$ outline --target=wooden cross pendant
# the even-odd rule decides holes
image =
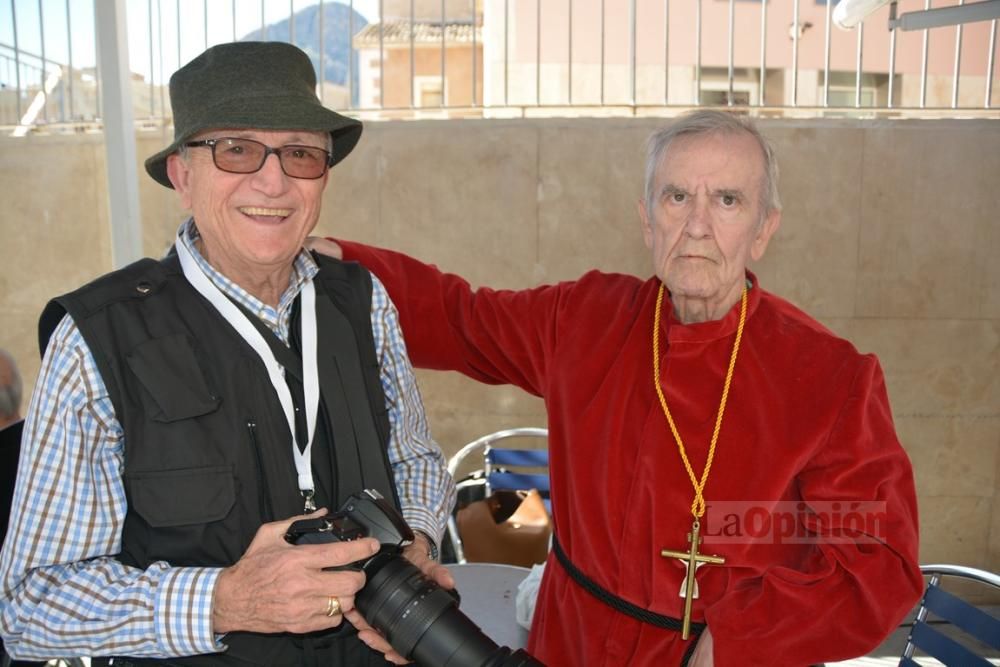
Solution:
[[[690,551],[661,550],[661,557],[676,558],[686,563],[686,577],[679,594],[685,598],[682,632],[682,639],[687,640],[690,635],[691,616],[693,599],[698,597],[698,590],[695,575],[697,569],[705,564],[721,564],[725,562],[725,558],[714,555],[699,554],[698,549],[701,542],[700,533],[700,521],[696,518],[692,524],[692,529],[688,536]]]

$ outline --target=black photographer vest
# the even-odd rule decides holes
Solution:
[[[125,433],[124,483],[128,506],[119,561],[142,569],[161,559],[175,566],[229,567],[241,557],[261,524],[303,513],[303,506],[291,451],[292,439],[280,405],[261,359],[230,325],[187,281],[174,254],[161,261],[144,259],[49,302],[38,325],[41,350],[64,313],[69,312],[92,352]],[[388,459],[389,420],[371,328],[371,277],[360,265],[317,257],[321,269],[315,278],[321,400],[312,455],[317,505],[335,511],[351,493],[373,487],[398,508],[399,504]],[[309,635],[232,633],[223,638],[229,649],[224,653],[169,660],[172,665],[385,665],[385,661],[359,641],[348,622],[334,631]],[[293,397],[301,405],[300,360],[295,313],[292,346],[282,359]]]

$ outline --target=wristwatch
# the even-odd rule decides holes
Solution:
[[[428,546],[428,550],[427,555],[431,560],[438,561],[439,557],[439,551],[434,539],[422,530],[417,530],[414,532],[423,536],[427,540]]]

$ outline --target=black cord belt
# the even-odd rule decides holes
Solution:
[[[679,632],[682,628],[682,621],[676,618],[656,613],[638,606],[610,592],[591,579],[572,563],[553,534],[552,547],[557,559],[573,581],[600,601],[614,609],[635,619],[661,628]],[[697,638],[706,627],[707,624],[691,621],[690,632]],[[681,665],[686,665],[697,643],[692,641],[685,653]]]

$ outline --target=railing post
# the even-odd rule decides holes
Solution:
[[[319,30],[318,45],[319,54],[318,65],[319,96],[322,103],[325,105],[325,97],[324,95],[325,87],[325,10],[323,0],[319,0],[319,9],[318,26]],[[348,107],[350,107],[350,102],[348,102]]]
[[[863,22],[856,27],[857,33],[856,73],[855,108],[861,108],[861,97],[863,70],[863,46],[864,24]]]
[[[637,102],[636,89],[637,67],[637,15],[636,0],[630,0],[629,5],[630,32],[629,43],[630,71],[630,103],[634,109]]]
[[[768,0],[761,0],[760,45],[760,68],[759,85],[758,106],[763,107],[766,103],[766,58],[767,10]]]
[[[888,94],[887,108],[893,108],[895,70],[896,50],[896,31],[893,22],[896,18],[897,4],[894,0],[890,5],[890,40]]]
[[[701,105],[701,74],[702,52],[702,0],[697,0],[696,5],[696,66],[695,89],[695,96],[694,101],[695,105]]]
[[[664,92],[663,100],[665,105],[669,104],[669,39],[670,30],[669,9],[669,2],[664,2]]]
[[[472,10],[472,40],[471,63],[471,101],[470,106],[474,107],[478,106],[476,93],[477,85],[477,42],[476,31],[478,26],[477,17],[477,9],[476,0],[471,0]]]
[[[536,76],[535,89],[536,106],[541,106],[541,38],[542,34],[541,27],[541,10],[542,0],[536,0],[536,68]]]
[[[567,83],[568,89],[567,102],[571,107],[573,103],[573,87],[572,83],[573,79],[573,0],[568,0],[567,37],[568,35],[567,46]]]
[[[921,60],[921,68],[920,91],[919,107],[922,109],[926,107],[926,93],[927,87],[928,65],[929,37],[929,32],[926,28],[923,33],[923,38]],[[925,0],[925,10],[931,9],[931,0]]]
[[[984,108],[990,109],[992,105],[992,91],[994,71],[994,64],[997,34],[997,28],[998,22],[995,18],[992,22],[991,27],[988,51],[988,58],[986,74],[986,84]]]
[[[734,64],[735,18],[735,0],[729,0],[728,15],[728,79],[727,106],[733,107],[734,103],[733,97],[734,93]]]
[[[443,108],[447,106],[447,98],[446,63],[446,9],[445,0],[441,0],[441,94],[441,101],[440,106]]]
[[[155,66],[154,61],[154,43],[153,20],[153,11],[152,0],[147,0],[148,35],[149,47],[149,70],[150,74],[149,87],[150,102],[149,103],[149,112],[150,118],[155,117],[155,78],[153,74]]]
[[[42,116],[47,122],[48,118],[47,63],[45,39],[45,23],[43,9],[43,1],[39,0],[38,6],[39,16],[39,28],[41,59],[41,70],[40,93],[43,102],[42,109]]]
[[[21,80],[20,49],[19,45],[17,24],[16,1],[11,0],[11,5],[12,27],[14,47],[15,79],[16,90],[15,101],[17,122],[20,122],[22,117],[21,100],[21,95],[22,89]]]
[[[600,103],[603,107],[605,99],[605,29],[606,15],[605,0],[601,0],[600,7],[601,16],[600,17]]]
[[[793,45],[792,60],[792,107],[798,106],[798,68],[799,46],[799,0],[793,0],[793,15],[792,38]]]
[[[409,35],[409,54],[410,76],[410,104],[411,108],[417,108],[417,95],[415,79],[415,0],[410,0]]]
[[[73,66],[72,24],[70,5],[70,0],[66,0],[67,47],[68,59],[68,76],[67,80],[68,86],[68,101],[69,113],[68,117],[71,121],[75,115],[74,103]]]
[[[832,20],[831,11],[833,0],[826,0],[825,42],[824,69],[824,77],[823,104],[824,108],[829,107],[829,90],[830,68],[831,38],[831,34]]]
[[[954,109],[958,108],[959,87],[960,79],[960,70],[962,43],[963,37],[963,26],[960,22],[956,27],[956,40],[954,61],[953,80],[951,107]],[[959,6],[964,6],[964,0],[959,0]]]

